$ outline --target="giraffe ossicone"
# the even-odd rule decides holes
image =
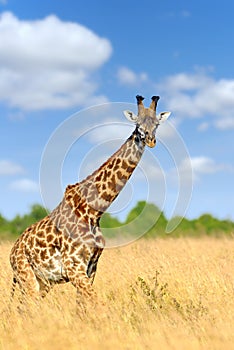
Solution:
[[[153,148],[156,143],[156,131],[158,126],[169,117],[170,112],[163,112],[156,115],[156,109],[159,96],[153,96],[149,109],[144,107],[142,96],[137,95],[138,112],[137,116],[132,111],[124,111],[125,116],[136,125],[131,135],[117,151],[93,173],[80,182],[67,186],[61,202],[51,213],[41,220],[27,228],[16,241],[11,251],[10,260],[13,271],[13,291],[17,283],[24,295],[38,295],[45,296],[48,291],[56,284],[71,282],[77,290],[77,295],[87,298],[95,294],[92,286],[96,272],[98,260],[104,248],[105,242],[99,226],[99,222],[101,217],[118,195],[129,179],[140,160],[146,145]]]

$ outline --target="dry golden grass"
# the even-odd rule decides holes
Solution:
[[[16,295],[14,301],[10,302],[11,271],[8,261],[10,244],[0,244],[0,349],[7,349],[116,349],[211,349],[224,350],[234,349],[234,283],[233,279],[234,265],[234,240],[198,239],[169,239],[150,241],[141,240],[131,245],[118,249],[107,249],[101,256],[94,286],[101,302],[98,307],[88,307],[86,313],[81,315],[77,310],[75,301],[76,291],[70,284],[55,287],[45,299],[36,304],[20,305]]]

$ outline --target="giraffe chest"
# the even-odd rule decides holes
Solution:
[[[56,248],[53,248],[53,254],[51,254],[51,249],[46,249],[42,250],[40,255],[34,256],[32,263],[33,268],[36,275],[40,280],[55,283],[66,281],[66,275],[63,261],[62,256],[60,249]],[[38,258],[44,255],[44,260]]]
[[[38,278],[45,283],[49,283],[51,284],[68,282],[67,266],[76,268],[75,266],[79,269],[81,265],[86,266],[87,275],[90,277],[92,271],[94,271],[98,260],[104,247],[104,239],[99,229],[96,229],[96,236],[94,236],[89,233],[86,239],[74,239],[73,237],[63,236],[62,246],[54,246],[50,244],[40,248],[31,246],[27,251],[27,255],[35,273]]]

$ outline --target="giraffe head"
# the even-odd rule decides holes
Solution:
[[[160,97],[158,96],[153,96],[152,101],[149,108],[145,108],[143,103],[144,97],[138,95],[136,96],[138,107],[138,113],[136,116],[131,110],[124,111],[126,118],[136,124],[136,130],[141,141],[151,148],[155,146],[156,142],[156,130],[159,125],[163,122],[170,116],[171,112],[162,112],[156,115],[156,111],[157,103]]]

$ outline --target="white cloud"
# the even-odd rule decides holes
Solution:
[[[101,144],[110,141],[121,140],[124,142],[130,135],[134,128],[134,125],[132,126],[124,122],[113,122],[103,121],[105,122],[101,124],[95,128],[90,131],[87,135],[90,141],[91,142],[95,144]]]
[[[206,131],[209,127],[209,123],[207,122],[202,122],[198,127],[198,131]]]
[[[179,73],[174,75],[166,77],[162,84],[164,85],[165,90],[176,93],[176,92],[181,91],[186,91],[198,89],[199,89],[208,85],[207,84],[211,82],[211,79],[203,74],[198,73],[198,74]]]
[[[110,42],[106,39],[99,36],[87,28],[77,23],[65,22],[53,15],[40,20],[29,21],[21,20],[9,12],[4,12],[0,17],[0,100],[11,106],[26,110],[65,108],[81,104],[89,104],[96,100],[106,101],[105,96],[96,96],[97,86],[92,73],[99,69],[109,58],[112,50]]]
[[[181,16],[186,18],[191,16],[191,14],[188,10],[184,10],[181,12]]]
[[[25,114],[21,111],[16,111],[14,112],[10,112],[8,115],[8,119],[14,121],[21,121],[25,119]]]
[[[134,86],[138,85],[148,80],[148,78],[147,74],[143,72],[138,74],[126,67],[122,67],[118,69],[117,76],[119,83],[123,85]]]
[[[205,174],[214,173],[220,170],[220,166],[217,165],[214,161],[214,160],[208,157],[202,156],[198,156],[200,157],[191,157],[189,161],[191,162],[192,168],[194,172],[194,173],[201,174]],[[185,159],[182,164],[182,167],[186,168],[186,167],[188,163],[188,159]]]
[[[166,77],[157,86],[164,96],[167,104],[167,108],[177,113],[182,117],[197,117],[212,116],[219,119],[213,123],[217,128],[224,129],[229,126],[233,127],[234,121],[233,122],[234,116],[234,79],[222,79],[216,80],[203,71],[198,71],[192,74],[181,73]]]
[[[215,122],[215,126],[219,129],[226,130],[234,129],[234,114],[231,118],[231,116],[229,117],[217,119]]]
[[[11,183],[10,186],[11,189],[14,190],[25,192],[37,192],[39,191],[39,187],[37,183],[36,182],[26,178],[18,180],[17,180]]]
[[[227,170],[231,170],[230,166],[223,164],[218,164],[212,159],[208,157],[204,156],[198,156],[196,157],[184,158],[178,168],[180,174],[181,174],[182,178],[186,180],[189,173],[191,178],[191,169],[193,174],[193,178],[196,182],[198,180],[204,175],[218,173],[216,172]]]
[[[170,138],[174,138],[178,137],[177,133],[177,129],[179,125],[180,121],[172,118],[171,121],[167,121],[159,126],[156,132],[156,139],[158,138],[162,141],[163,141]]]
[[[0,176],[3,175],[13,175],[20,174],[24,173],[24,170],[22,166],[11,161],[7,160],[0,160]]]
[[[189,12],[189,11],[185,9],[185,10],[174,12],[170,11],[172,12],[167,12],[165,15],[166,18],[177,18],[175,19],[180,20],[180,18],[189,18],[191,16],[191,12]]]

